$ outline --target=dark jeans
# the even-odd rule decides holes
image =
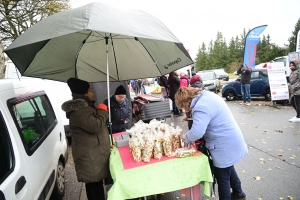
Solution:
[[[231,198],[231,189],[232,187],[232,192],[241,194],[243,192],[241,186],[241,182],[235,170],[234,166],[229,166],[231,167],[223,168],[219,168],[215,167],[215,176],[217,181],[218,187],[219,196],[219,200],[230,200]]]
[[[300,95],[293,95],[290,100],[290,103],[296,111],[297,115],[295,116],[298,118],[300,118]]]
[[[179,115],[179,110],[176,105],[175,100],[172,100],[172,104],[173,112],[174,115]]]
[[[251,102],[251,97],[250,88],[250,84],[241,84],[241,91],[243,98],[243,102]]]
[[[103,184],[103,180],[102,180],[98,182],[87,183],[85,184],[86,188],[87,199],[90,200],[105,200],[105,197]]]

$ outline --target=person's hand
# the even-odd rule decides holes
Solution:
[[[186,133],[184,133],[181,138],[182,138],[182,140],[185,144]]]
[[[124,124],[127,124],[129,122],[126,120],[125,119]]]
[[[106,111],[107,113],[108,111],[108,107],[104,104],[102,103],[98,105],[97,108],[97,109],[101,109]]]

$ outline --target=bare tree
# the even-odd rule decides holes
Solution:
[[[33,25],[44,18],[58,12],[65,10],[70,9],[69,3],[65,1],[49,0],[0,0],[0,24],[1,22],[0,31],[0,35],[2,43],[6,44],[12,41]]]
[[[0,79],[3,79],[5,74],[5,68],[6,70],[5,65],[5,59],[3,51],[4,51],[4,48],[0,40]]]

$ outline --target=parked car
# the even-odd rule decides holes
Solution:
[[[220,82],[217,78],[217,76],[215,72],[213,71],[200,71],[195,74],[199,75],[202,78],[203,84],[205,88],[216,93],[218,93],[220,90]]]
[[[228,81],[229,79],[229,77],[228,72],[227,74],[223,68],[219,69],[215,69],[211,71],[214,71],[216,74],[218,79],[221,80]]]
[[[252,74],[251,72],[250,92],[252,97],[257,97],[264,96],[266,100],[270,101],[271,100],[271,96],[269,82],[267,69],[253,69]],[[241,87],[240,78],[237,78],[236,80],[228,82],[224,85],[223,84],[222,93],[222,97],[226,98],[226,100],[230,101],[235,99],[238,98],[242,98]]]
[[[49,199],[51,195],[55,199],[63,199],[65,188],[64,170],[68,155],[66,139],[63,126],[58,109],[61,107],[56,104],[55,100],[42,86],[44,81],[40,79],[2,79],[0,82],[0,199],[5,200],[16,199],[21,200],[36,199]]]

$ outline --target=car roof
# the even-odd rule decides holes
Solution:
[[[216,73],[214,71],[210,70],[206,70],[202,71],[198,71],[197,73]]]

